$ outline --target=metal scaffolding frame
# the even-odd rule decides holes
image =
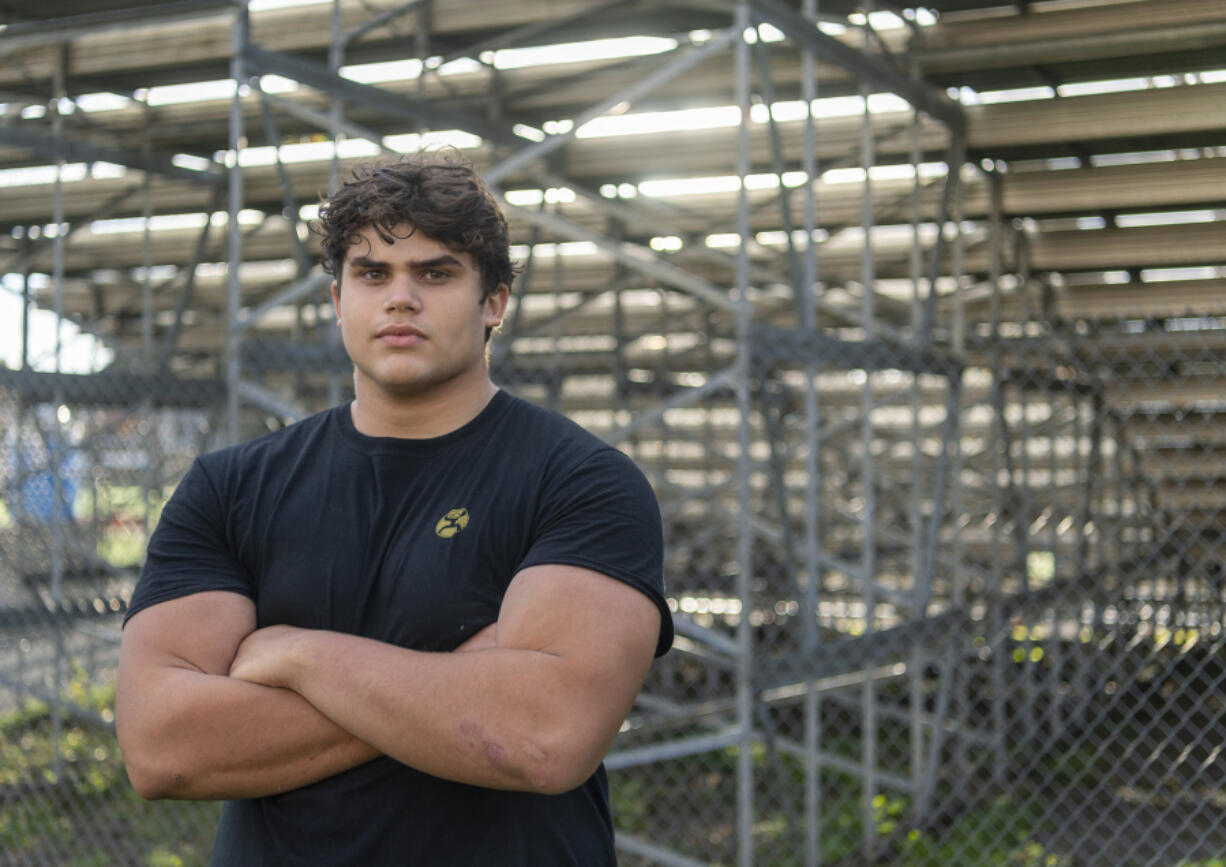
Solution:
[[[16,469],[8,478],[17,524],[30,534],[13,557],[30,559],[36,535],[22,513],[27,438],[37,442],[52,487],[45,576],[23,561],[14,570],[42,594],[5,618],[44,622],[54,642],[53,681],[45,692],[57,727],[90,709],[60,699],[73,634],[113,645],[116,634],[88,626],[122,609],[132,570],[116,569],[62,527],[65,421],[44,418],[46,407],[84,407],[90,443],[127,424],[180,428],[174,442],[231,443],[343,399],[347,359],[325,321],[327,276],[312,265],[300,210],[305,188],[336,188],[343,141],[361,139],[390,155],[389,134],[455,129],[481,138],[481,171],[503,198],[527,264],[493,360],[496,381],[576,417],[637,459],[657,489],[670,544],[668,577],[678,644],[657,666],[606,766],[615,776],[732,754],[727,843],[700,853],[636,830],[618,829],[620,851],[653,864],[691,865],[729,858],[746,867],[786,851],[808,866],[826,863],[823,817],[840,807],[830,780],[854,780],[860,859],[889,858],[904,842],[880,822],[881,798],[905,797],[909,827],[925,827],[946,809],[953,780],[1000,787],[1019,771],[1011,749],[1088,717],[1106,674],[1089,647],[1049,637],[1098,632],[1140,610],[1137,550],[1188,561],[1198,538],[1145,474],[1134,418],[1093,356],[1092,336],[1064,327],[1045,277],[1061,259],[1055,231],[1032,242],[1013,217],[1042,210],[1042,195],[1002,172],[961,106],[921,73],[971,56],[918,53],[905,69],[868,17],[845,38],[828,33],[817,1],[740,0],[702,18],[705,32],[659,57],[621,65],[616,83],[573,111],[571,126],[525,138],[541,119],[509,116],[502,73],[488,61],[487,103],[444,99],[443,63],[566,32],[586,15],[628,11],[635,2],[602,3],[461,45],[432,31],[436,2],[417,0],[363,11],[332,0],[327,61],[260,44],[245,0],[166,3],[165,19],[223,14],[232,18],[226,151],[190,169],[147,136],[142,149],[98,143],[54,111],[49,133],[0,124],[0,145],[43,152],[57,160],[51,238],[24,236],[6,268],[28,274],[49,245],[53,310],[66,312],[67,252],[83,219],[66,220],[62,174],[67,160],[117,163],[143,174],[92,211],[101,220],[139,200],[142,222],[140,284],[118,308],[96,291],[97,322],[109,317],[121,352],[113,371],[90,375],[0,369],[0,388],[15,395]],[[736,190],[712,212],[597,189],[569,157],[585,124],[657,96],[668,84],[715,69],[722,60],[738,122],[720,146]],[[421,73],[413,87],[362,85],[341,73],[350,49],[409,18]],[[205,223],[159,252],[151,228],[159,209],[155,181],[192,189]],[[810,106],[829,90],[861,97],[859,115],[824,127],[811,109],[790,125],[773,113],[786,92]],[[214,346],[189,343],[190,320],[206,318],[196,288],[206,262],[226,262]],[[183,463],[149,435],[140,480],[144,521]],[[52,30],[35,26],[4,33],[0,53],[69,39],[89,26],[127,27],[127,12]],[[281,158],[289,127],[310,128],[332,146],[328,159],[297,168]],[[248,279],[244,266],[282,253],[293,267],[273,280]],[[856,195],[830,191],[823,178],[834,169],[861,169]],[[869,107],[879,91],[905,99],[907,112],[883,121]],[[265,175],[243,162],[261,136],[274,155]],[[907,182],[878,180],[880,159],[910,167]],[[299,84],[295,97],[270,93],[261,83],[272,74]],[[1037,664],[1045,647],[1047,664],[1084,689],[1067,692]],[[731,255],[699,240],[721,230],[737,238]],[[51,101],[68,99],[61,51]],[[766,815],[787,827],[773,843],[759,829]],[[157,282],[154,261],[182,261],[174,276]],[[561,248],[584,243],[589,262],[570,264]],[[538,190],[537,205],[512,197],[516,184]],[[1217,167],[1200,165],[1188,186],[1200,187]],[[921,165],[939,158],[945,167],[925,180]],[[1209,602],[1189,622],[1221,617]],[[680,250],[648,241],[675,234]],[[6,689],[31,690],[6,672]],[[548,196],[565,188],[574,208]],[[224,211],[225,244],[213,235]],[[883,229],[906,226],[903,242]]]

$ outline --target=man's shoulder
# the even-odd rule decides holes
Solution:
[[[242,472],[254,466],[296,456],[318,439],[329,435],[333,414],[340,411],[341,407],[333,407],[295,422],[285,427],[230,446],[207,452],[198,457],[198,463],[211,474],[216,473]]]
[[[517,464],[521,466],[533,465],[541,468],[545,477],[556,480],[598,477],[607,482],[643,477],[642,471],[627,454],[565,415],[519,398],[513,398],[514,403],[508,413],[510,428],[505,432],[516,451]]]
[[[599,452],[618,450],[571,418],[558,412],[517,397],[511,397],[511,404],[507,417],[511,432],[516,438],[516,448],[544,454],[555,460],[577,459],[582,460]]]

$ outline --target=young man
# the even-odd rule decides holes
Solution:
[[[226,799],[212,857],[215,865],[602,865],[615,863],[603,759],[653,660],[671,644],[671,621],[663,598],[661,520],[649,485],[629,459],[565,419],[509,396],[490,381],[485,344],[506,310],[512,277],[506,219],[470,166],[435,156],[358,170],[321,210],[320,228],[339,326],[354,369],[355,400],[273,434],[198,458],[164,509],[125,622],[117,697],[117,730],[131,780],[143,798]]]

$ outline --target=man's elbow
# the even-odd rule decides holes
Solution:
[[[606,750],[572,736],[563,735],[553,739],[546,747],[538,741],[525,752],[520,776],[524,779],[530,790],[538,794],[555,795],[563,794],[579,787],[595,773],[601,762]]]
[[[139,736],[121,726],[118,731],[119,746],[129,781],[136,794],[144,800],[156,800],[185,797],[188,780],[183,768],[173,767],[165,751],[153,746],[152,739]]]
[[[537,774],[531,789],[538,794],[553,795],[561,795],[576,789],[588,780],[599,766],[599,761],[590,766],[582,766],[558,767],[545,769]]]
[[[183,775],[158,767],[154,763],[144,761],[125,753],[124,762],[128,778],[136,794],[144,800],[159,800],[177,797],[185,781]]]

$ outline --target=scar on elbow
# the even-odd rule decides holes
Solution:
[[[462,721],[459,726],[459,732],[463,738],[483,756],[492,765],[501,770],[509,770],[509,755],[507,750],[503,745],[488,737],[485,731],[478,723],[471,721]]]

